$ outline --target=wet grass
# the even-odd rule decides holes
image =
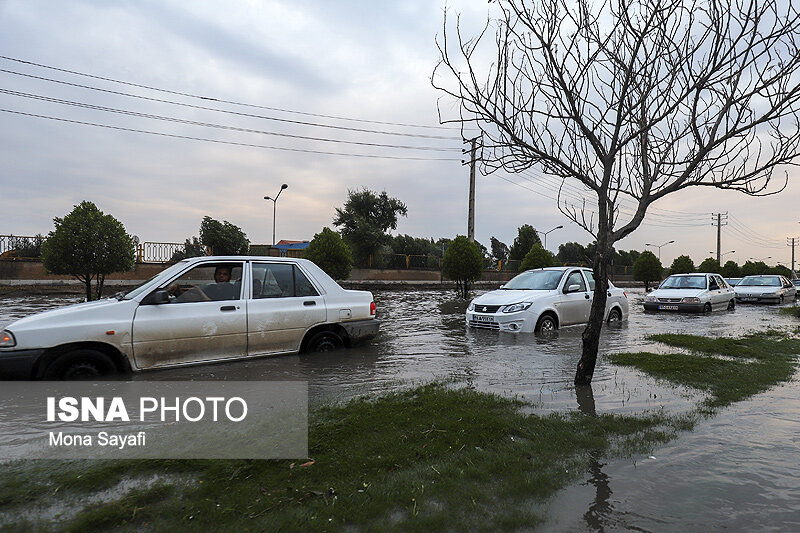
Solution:
[[[2,524],[20,529],[58,527],[73,531],[104,529],[133,530],[200,529],[323,531],[353,528],[360,530],[510,530],[530,528],[542,520],[535,506],[571,482],[584,476],[591,458],[629,456],[647,453],[718,409],[749,397],[793,376],[795,354],[800,353],[800,342],[767,333],[736,339],[711,339],[681,335],[656,335],[653,340],[689,350],[693,354],[615,354],[606,356],[616,364],[633,366],[653,376],[704,391],[707,395],[697,410],[682,416],[651,412],[635,415],[598,415],[584,405],[583,412],[558,413],[545,416],[523,414],[519,400],[441,384],[431,384],[399,392],[320,408],[310,414],[309,458],[295,461],[29,461],[0,466],[0,512],[16,512],[22,522]],[[83,498],[128,480],[145,479],[163,476],[149,487],[130,490],[83,508],[76,514],[56,522],[18,514],[23,509],[58,499],[79,507]],[[164,483],[169,476],[188,480],[184,483]]]
[[[783,307],[778,310],[780,314],[782,314],[795,317],[800,318],[800,306],[794,305],[790,307]]]

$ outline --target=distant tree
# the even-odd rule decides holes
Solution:
[[[575,242],[568,242],[563,244],[559,245],[557,256],[558,261],[563,264],[583,264],[588,262],[588,260],[585,247],[579,243]]]
[[[379,250],[382,245],[386,245],[390,243],[389,229],[396,229],[399,215],[407,216],[407,206],[397,199],[388,197],[387,193],[383,190],[379,195],[364,187],[359,190],[348,190],[348,198],[343,208],[336,208],[336,214],[333,220],[333,224],[340,228],[340,233],[353,252],[355,263],[360,266],[366,266],[369,261],[369,256]]]
[[[617,255],[616,264],[623,266],[633,266],[640,255],[640,251],[634,250],[624,251],[620,250]]]
[[[509,259],[521,261],[527,254],[535,244],[542,244],[537,232],[532,226],[526,224],[518,228],[518,234],[509,250]]]
[[[211,248],[213,255],[247,255],[250,243],[245,234],[238,226],[232,224],[227,221],[220,222],[207,216],[202,219],[200,230],[200,243]]]
[[[741,276],[760,275],[768,273],[769,267],[762,261],[753,262],[748,260],[742,265],[741,270]]]
[[[505,261],[508,259],[510,250],[508,246],[504,243],[493,236],[492,236],[490,241],[492,258],[497,261]]]
[[[532,269],[541,268],[552,266],[555,264],[555,257],[547,250],[538,244],[534,244],[528,253],[524,258],[520,267],[520,271],[524,271]]]
[[[477,244],[460,234],[450,244],[445,251],[442,264],[442,274],[456,283],[457,290],[462,297],[467,298],[470,284],[480,278],[483,271],[483,258]]]
[[[741,276],[741,270],[737,263],[732,260],[728,260],[722,268],[722,273],[723,277],[728,278],[736,278]]]
[[[338,233],[326,227],[321,232],[316,234],[304,252],[303,257],[315,263],[330,276],[337,280],[343,280],[348,278],[353,265],[352,254],[348,246],[343,240]]]
[[[407,235],[398,235],[390,238],[390,245],[392,253],[404,255],[437,255],[441,255],[441,251],[436,245],[433,239],[429,239],[414,237]]]
[[[787,267],[783,265],[778,265],[769,268],[767,272],[774,275],[781,275],[791,279],[791,270]]]
[[[187,258],[203,256],[207,255],[207,248],[200,241],[197,237],[192,237],[191,240],[187,238],[185,241],[183,249],[175,251],[171,256],[170,261],[177,262]]]
[[[682,255],[675,258],[670,268],[670,274],[678,274],[695,272],[695,267],[691,259],[688,255]]]
[[[643,251],[638,257],[633,266],[633,275],[635,280],[644,282],[645,290],[649,290],[649,283],[655,281],[661,281],[663,274],[663,268],[659,259],[651,251]]]
[[[697,268],[698,272],[713,273],[722,273],[722,268],[719,263],[715,258],[705,258]]]
[[[54,218],[55,230],[50,232],[42,245],[42,261],[45,268],[55,274],[65,274],[74,276],[85,284],[87,301],[93,300],[92,281],[96,279],[95,296],[98,300],[102,295],[105,276],[112,273],[132,270],[135,264],[135,247],[132,237],[126,233],[124,226],[114,216],[105,214],[92,202],[84,201],[63,218]]]

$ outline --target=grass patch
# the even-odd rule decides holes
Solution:
[[[709,395],[696,412],[678,416],[652,412],[638,415],[599,415],[570,412],[543,416],[523,414],[519,400],[436,384],[317,409],[310,417],[308,461],[29,461],[0,466],[0,509],[19,513],[27,504],[51,497],[56,488],[64,501],[75,500],[102,487],[111,487],[124,478],[179,474],[195,481],[181,486],[158,483],[151,487],[129,492],[110,502],[86,507],[60,527],[75,531],[97,529],[138,530],[146,526],[156,529],[329,531],[350,528],[368,530],[526,530],[542,520],[530,503],[541,502],[585,473],[592,459],[644,453],[694,426],[697,420],[719,408],[762,391],[791,377],[800,340],[786,340],[771,333],[736,339],[711,339],[681,335],[657,335],[653,340],[692,350],[695,354],[614,354],[607,357],[616,364],[633,366],[653,376],[705,391]]]
[[[800,319],[800,306],[794,305],[795,306],[781,308],[778,310],[780,314],[788,315],[789,316],[793,316]]]

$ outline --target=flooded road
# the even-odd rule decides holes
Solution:
[[[800,530],[800,386],[796,380],[726,409],[670,443],[654,451],[653,455],[603,464],[594,460],[585,480],[557,494],[547,508],[551,518],[544,530],[570,531],[631,529],[653,531],[684,529]],[[387,291],[374,293],[382,326],[380,335],[368,344],[328,354],[298,355],[139,373],[132,380],[308,380],[311,404],[400,388],[436,379],[457,381],[477,389],[521,397],[534,404],[537,412],[579,408],[572,381],[580,353],[581,327],[564,328],[553,338],[467,330],[463,322],[466,304],[448,291]],[[707,315],[643,314],[641,303],[645,293],[628,289],[631,317],[619,327],[604,330],[600,352],[639,351],[665,351],[645,338],[649,334],[667,332],[714,336],[735,336],[772,327],[794,333],[800,320],[777,312],[777,306],[752,305]],[[683,412],[698,402],[698,393],[661,384],[635,371],[611,365],[600,356],[592,388],[597,413],[639,412],[648,408]],[[25,297],[0,300],[0,327],[17,318],[42,310],[79,301],[77,297]]]

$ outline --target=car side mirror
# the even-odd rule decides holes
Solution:
[[[167,290],[162,288],[163,289],[158,289],[151,293],[142,300],[141,305],[155,305],[166,304],[170,302],[169,294]]]
[[[568,293],[576,292],[580,290],[580,285],[578,284],[571,284],[564,292],[565,294]]]

